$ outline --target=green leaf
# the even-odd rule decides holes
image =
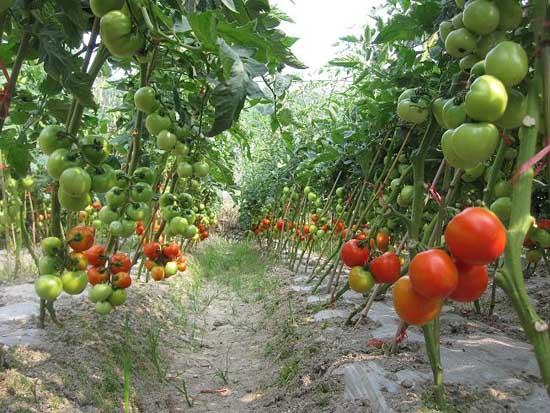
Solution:
[[[281,110],[280,110],[277,115],[278,119],[282,126],[287,126],[291,124],[292,120],[292,113],[289,108],[285,108]]]
[[[230,10],[235,13],[239,13],[238,12],[235,7],[233,0],[221,0],[224,5]]]
[[[208,11],[206,12],[189,14],[187,19],[196,37],[201,43],[203,47],[209,50],[216,50],[217,48],[216,39],[217,41],[216,17],[213,11]]]
[[[207,136],[214,136],[228,129],[238,117],[244,105],[246,98],[248,85],[250,81],[244,65],[237,53],[222,40],[220,39],[219,43],[221,59],[225,62],[225,66],[230,60],[232,63],[229,78],[222,81],[215,87],[211,96],[210,101],[215,109],[213,125],[207,133]]]

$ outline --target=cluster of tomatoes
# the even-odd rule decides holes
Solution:
[[[186,259],[182,254],[180,247],[176,242],[163,245],[157,242],[152,241],[147,243],[143,246],[143,252],[147,259],[144,264],[146,268],[150,273],[152,278],[156,281],[161,281],[178,273],[178,271],[183,272],[187,270]]]
[[[393,283],[399,279],[401,271],[401,260],[394,251],[383,252],[387,247],[387,243],[384,249],[379,248],[375,257],[372,257],[368,246],[366,237],[361,239],[355,238],[348,241],[343,245],[340,255],[342,262],[351,269],[348,280],[351,289],[357,292],[366,293],[377,283]],[[372,249],[374,250],[375,245],[371,244]]]
[[[472,207],[464,210],[455,216],[447,225],[444,236],[447,248],[450,254],[441,249],[432,249],[419,253],[411,260],[407,276],[399,278],[393,286],[393,299],[395,310],[403,321],[413,325],[423,325],[434,319],[439,313],[446,297],[461,302],[469,302],[479,299],[488,286],[487,265],[501,256],[506,245],[506,234],[504,226],[495,214],[484,208]]]
[[[126,254],[118,252],[113,254],[109,257],[105,247],[100,245],[94,245],[94,227],[79,225],[66,232],[66,244],[60,239],[56,237],[49,237],[42,240],[41,245],[44,254],[39,261],[39,269],[40,275],[35,282],[35,290],[38,296],[47,301],[54,301],[63,291],[72,295],[81,294],[86,288],[89,282],[92,286],[88,295],[90,300],[95,303],[96,311],[102,314],[106,314],[112,311],[114,307],[124,304],[127,298],[126,290],[132,283],[130,272],[132,266],[130,258]]]

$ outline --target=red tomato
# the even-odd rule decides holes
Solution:
[[[93,227],[89,227],[82,225],[74,227],[67,232],[66,237],[70,247],[76,252],[80,252],[84,251],[88,249],[93,245],[94,239],[94,231]]]
[[[96,200],[92,203],[92,207],[97,211],[99,211],[102,207],[101,202],[97,200]]]
[[[368,262],[369,256],[369,252],[368,248],[363,244],[365,243],[355,239],[353,239],[346,242],[342,248],[340,256],[345,265],[349,267],[360,266],[364,266]]]
[[[123,253],[116,253],[111,256],[110,261],[110,268],[111,274],[116,274],[122,272],[129,272],[132,266],[131,261],[127,254]]]
[[[167,258],[171,259],[176,259],[180,254],[180,249],[179,245],[175,242],[170,243],[172,244],[167,245],[162,249],[163,255]]]
[[[421,326],[433,320],[439,314],[444,300],[438,298],[428,299],[418,294],[413,290],[409,276],[402,277],[393,285],[392,292],[394,307],[397,313],[402,320],[409,324]]]
[[[105,254],[106,254],[106,247],[99,245],[95,245],[85,251],[84,252],[89,264],[93,266],[103,266],[106,262],[108,258]]]
[[[209,236],[209,235],[208,231],[205,231],[200,233],[200,239],[203,240],[207,239]]]
[[[381,231],[376,235],[376,244],[379,250],[383,252],[387,251],[390,239],[389,235],[385,232]]]
[[[143,250],[146,257],[153,261],[160,256],[161,248],[160,244],[152,241],[144,245]]]
[[[109,273],[107,269],[106,268],[98,267],[90,267],[87,272],[88,280],[91,285],[95,285],[100,283],[104,283],[108,281],[109,279]]]
[[[310,233],[310,229],[309,225],[304,225],[303,229],[303,233],[307,235],[308,234]]]
[[[186,271],[187,267],[185,262],[177,262],[177,265],[178,271],[182,272]]]
[[[455,216],[448,224],[445,231],[445,240],[448,248],[452,255],[461,261],[469,264],[478,265],[485,265],[497,259],[504,251],[506,244],[506,231],[503,225],[496,215],[488,209],[477,207],[472,207],[464,210]]]
[[[113,286],[117,288],[123,288],[123,289],[127,288],[131,285],[132,281],[130,274],[126,272],[119,272],[114,275],[112,281]]]
[[[460,261],[455,261],[455,265],[458,271],[458,283],[456,289],[449,297],[450,299],[461,302],[468,302],[476,300],[481,297],[487,287],[489,279],[487,269],[485,265],[472,265],[464,263]]]
[[[164,266],[160,265],[155,265],[151,270],[151,274],[152,278],[156,281],[160,281],[164,279],[165,275],[165,273]]]
[[[401,265],[399,257],[393,252],[387,252],[382,255],[372,260],[370,264],[370,270],[375,279],[377,283],[386,283],[391,284],[398,280],[400,276]]]
[[[444,298],[450,295],[456,288],[458,281],[458,274],[457,269],[449,255],[441,249],[432,249],[420,253],[415,256],[410,263],[409,268],[409,274],[412,287],[416,293],[426,298]]]
[[[277,222],[276,226],[278,231],[283,231],[284,229],[285,224],[283,219],[281,217]]]

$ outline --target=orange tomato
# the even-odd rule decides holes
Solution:
[[[429,299],[420,295],[413,290],[409,276],[402,277],[393,285],[392,292],[394,307],[397,313],[402,320],[409,324],[420,326],[432,321],[440,312],[444,300],[437,298]]]

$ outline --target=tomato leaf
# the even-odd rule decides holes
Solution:
[[[217,49],[216,39],[217,41],[216,17],[213,11],[207,11],[209,12],[195,13],[188,15],[187,19],[195,35],[205,49],[211,50],[213,51]]]

